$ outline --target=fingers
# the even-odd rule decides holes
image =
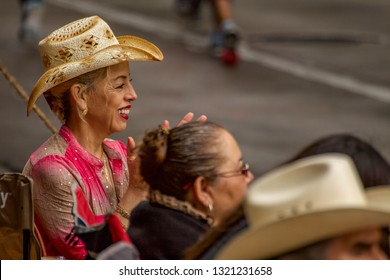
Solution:
[[[168,120],[164,120],[161,126],[162,129],[169,129],[170,128],[170,124]]]
[[[133,138],[134,137],[128,137],[127,145],[127,149],[128,155],[130,152],[131,154],[133,150],[136,146],[135,142]]]
[[[179,126],[192,121],[194,116],[195,115],[191,112],[190,112],[186,114],[183,118],[178,124],[177,126]],[[207,116],[203,115],[202,115],[195,121],[203,122],[207,120]]]
[[[190,112],[186,114],[183,118],[177,125],[178,126],[182,125],[189,122],[193,119],[194,115],[192,112]]]
[[[136,156],[133,151],[136,146],[136,144],[133,138],[132,137],[128,137],[127,146],[127,154],[128,160],[133,160],[137,157]]]
[[[192,121],[194,117],[194,113],[190,112],[188,113],[187,113],[177,125],[178,126],[180,126],[187,123]],[[166,129],[170,129],[170,124],[168,120],[164,120],[161,126],[161,128]],[[207,116],[203,115],[202,115],[195,121],[203,122],[207,120]]]
[[[203,115],[202,115],[196,120],[199,122],[203,122],[207,120],[207,116]]]

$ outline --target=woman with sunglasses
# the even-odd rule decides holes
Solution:
[[[252,181],[253,175],[249,170],[249,166],[243,162],[240,148],[232,135],[220,125],[210,122],[191,122],[168,130],[160,127],[146,132],[142,142],[136,150],[140,160],[140,173],[150,187],[149,199],[139,204],[133,209],[130,219],[130,226],[127,232],[139,251],[141,259],[180,259],[184,257],[184,251],[193,244],[211,227],[217,226],[223,219],[231,214],[240,206],[246,192],[248,184]]]

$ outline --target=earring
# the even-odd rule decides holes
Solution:
[[[213,204],[211,203],[209,203],[207,207],[208,207],[208,214],[210,215],[212,213],[213,209]]]
[[[88,111],[88,108],[84,108],[86,109],[82,110],[82,114],[81,112],[82,117],[85,117]]]

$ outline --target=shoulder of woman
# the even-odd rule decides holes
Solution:
[[[56,134],[55,134],[48,139],[37,149],[30,155],[29,161],[30,161],[32,165],[34,165],[42,159],[46,157],[55,156],[62,156],[65,154],[67,146],[68,145],[66,141],[61,137],[60,137]]]

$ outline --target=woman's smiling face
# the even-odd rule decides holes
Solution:
[[[137,95],[131,83],[130,76],[130,70],[128,62],[124,62],[108,67],[106,76],[94,84],[88,103],[88,110],[87,119],[89,124],[93,127],[99,130],[105,130],[106,134],[108,135],[125,130],[129,116],[128,115],[132,105],[131,102],[137,100]]]

